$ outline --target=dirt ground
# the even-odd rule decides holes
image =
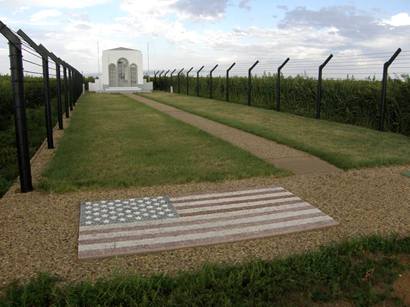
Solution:
[[[205,183],[111,190],[85,191],[64,194],[46,193],[38,190],[24,194],[18,193],[18,185],[14,186],[0,201],[0,288],[15,279],[27,279],[39,272],[47,272],[54,273],[67,280],[94,280],[99,277],[130,273],[150,274],[161,272],[171,274],[181,270],[194,270],[206,263],[237,263],[257,259],[269,259],[310,250],[327,243],[364,235],[397,233],[403,235],[410,235],[410,178],[400,175],[404,171],[410,169],[410,165],[398,167],[386,167],[325,174],[300,175],[283,178],[266,177],[216,183]],[[160,195],[179,196],[205,192],[229,191],[238,189],[268,187],[274,185],[281,186],[314,205],[339,222],[338,226],[325,229],[213,246],[190,248],[144,255],[125,256],[94,260],[79,261],[77,257],[77,245],[80,201],[88,200],[119,199],[135,197]],[[36,183],[42,169],[53,156],[53,151],[43,148],[33,160],[33,175]],[[63,133],[56,132],[56,144]]]
[[[398,277],[393,286],[395,296],[399,297],[404,303],[406,306],[410,306],[410,272],[407,272]]]

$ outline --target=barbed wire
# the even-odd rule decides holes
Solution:
[[[23,61],[31,64],[37,66],[42,67],[42,65],[31,61],[23,58]]]
[[[43,76],[43,73],[41,72],[36,72],[27,70],[23,70],[24,73],[28,73],[32,74],[39,75]]]
[[[42,57],[36,53],[33,52],[24,48],[21,49],[28,53],[38,58],[42,59]]]

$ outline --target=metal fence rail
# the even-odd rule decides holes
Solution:
[[[15,32],[0,21],[0,33],[7,39],[9,47],[10,67],[10,74],[12,86],[13,104],[15,124],[17,155],[21,192],[28,192],[33,190],[30,161],[28,132],[27,125],[25,93],[24,95],[25,82],[33,82],[33,80],[25,80],[25,77],[33,76],[39,76],[42,81],[42,95],[41,99],[44,103],[44,113],[47,144],[49,149],[54,148],[52,114],[50,79],[56,80],[57,113],[58,128],[63,129],[63,112],[68,119],[69,114],[82,92],[83,76],[78,70],[64,61],[48,50],[42,44],[38,44],[23,31],[21,29]],[[50,65],[50,61],[54,62],[54,67]]]

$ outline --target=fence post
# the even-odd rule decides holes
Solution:
[[[248,73],[248,106],[252,105],[251,104],[252,85],[251,76],[252,78],[251,72],[255,66],[260,62],[258,61],[257,61],[249,68]]]
[[[80,87],[79,76],[79,72],[75,69],[74,68],[75,82],[75,88],[76,92],[75,99],[75,104],[77,103],[80,96]]]
[[[378,129],[381,131],[385,130],[384,129],[385,116],[386,102],[387,90],[388,74],[388,69],[389,67],[401,52],[401,48],[398,48],[396,51],[388,61],[384,63],[383,70],[382,88],[380,104],[379,125]]]
[[[76,97],[76,103],[77,103],[81,93],[81,86],[80,75],[78,71],[76,70],[75,69],[76,83],[76,92],[77,90]]]
[[[70,110],[73,111],[74,103],[73,104],[74,99],[73,88],[73,79],[71,66],[67,64],[68,68],[68,74],[69,86],[69,90],[70,96],[69,94],[70,100],[69,99],[70,106]]]
[[[54,148],[52,125],[51,108],[50,96],[49,81],[48,55],[48,51],[43,47],[38,45],[25,33],[21,29],[16,32],[41,56],[42,60],[43,87],[44,92],[45,108],[45,119],[47,139],[48,148],[50,149]]]
[[[63,121],[63,115],[62,100],[61,96],[62,90],[61,91],[62,86],[61,77],[60,64],[58,60],[58,58],[55,58],[56,67],[57,83],[57,88],[58,116],[59,128],[62,129],[64,128]]]
[[[49,55],[55,63],[56,71],[57,85],[56,83],[57,99],[57,105],[58,121],[59,129],[63,129],[63,115],[62,104],[61,93],[62,93],[61,89],[61,85],[60,66],[60,62],[58,58],[52,53],[49,54]]]
[[[164,74],[163,78],[164,76],[165,79],[163,80],[164,86],[163,85],[163,90],[166,90],[166,85],[165,87],[166,82],[166,77],[170,70],[167,70]]]
[[[66,118],[69,118],[70,109],[69,108],[69,98],[68,85],[67,68],[65,63],[60,59],[61,62],[63,66],[64,85],[64,100],[65,108]]]
[[[78,97],[78,76],[77,72],[73,67],[73,84],[74,98],[74,102],[73,100],[74,105],[76,105]]]
[[[193,67],[191,67],[187,72],[186,74],[187,78],[187,83],[186,81],[187,85],[187,97],[189,94],[189,74],[193,69]]]
[[[280,103],[281,89],[280,85],[281,77],[281,71],[283,67],[287,64],[290,59],[291,58],[288,58],[278,67],[277,72],[276,89],[276,96],[275,94],[276,102],[276,109],[279,113],[280,109]]]
[[[202,70],[203,70],[204,66],[203,66],[197,71],[196,84],[196,93],[199,98],[199,75]]]
[[[41,55],[42,56],[43,74],[43,84],[45,95],[46,120],[47,138],[47,142],[49,150],[50,149],[54,148],[53,135],[52,119],[51,108],[51,104],[49,80],[49,65],[47,52],[44,48]]]
[[[213,71],[218,67],[218,63],[217,66],[216,64],[210,72],[210,97],[212,100],[213,96],[213,82],[212,77]]]
[[[164,70],[162,70],[159,74],[158,81],[159,85],[159,89],[161,90],[163,89],[162,84],[163,83],[161,78],[163,73],[166,71]]]
[[[226,74],[226,101],[229,101],[229,73],[232,68],[237,64],[235,62],[227,69]]]
[[[9,46],[10,68],[14,107],[15,127],[17,151],[17,157],[19,169],[19,176],[21,192],[29,192],[33,190],[32,183],[30,160],[28,140],[27,129],[26,113],[24,91],[24,78],[21,42],[19,38],[4,24],[0,20],[0,33],[8,39]]]
[[[157,77],[158,71],[154,71],[154,87],[153,85],[155,91],[155,87],[157,84]]]
[[[318,79],[316,106],[316,118],[319,119],[320,119],[321,113],[321,109],[322,89],[322,73],[323,69],[328,63],[332,58],[333,56],[331,53],[326,60],[319,66]]]
[[[184,68],[183,68],[178,72],[177,77],[178,92],[179,94],[180,92],[180,75],[184,70]]]
[[[175,69],[171,72],[170,77],[170,86],[174,87],[173,86],[173,75],[176,71],[176,69]],[[169,90],[171,91],[170,88]]]

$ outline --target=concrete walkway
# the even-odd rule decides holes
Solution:
[[[144,97],[131,94],[123,94],[128,97],[138,101],[169,115],[181,121],[189,124],[245,150],[275,166],[282,169],[288,170],[297,175],[304,174],[323,174],[341,171],[338,168],[316,157],[309,154],[272,141],[229,126],[189,113]]]

